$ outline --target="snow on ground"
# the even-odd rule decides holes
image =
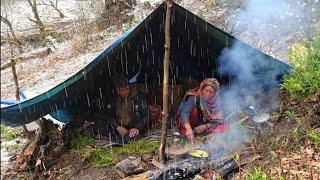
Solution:
[[[18,79],[20,88],[24,91],[27,90],[38,95],[56,86],[79,71],[89,63],[113,42],[122,35],[124,31],[115,27],[111,27],[106,30],[93,35],[92,37],[99,35],[104,39],[96,41],[93,45],[87,47],[86,51],[80,54],[73,55],[73,49],[76,44],[75,40],[67,40],[61,43],[57,43],[53,44],[54,48],[52,53],[46,57],[39,59],[32,59],[20,64],[16,65]],[[13,1],[12,9],[12,13],[15,17],[13,22],[14,27],[20,32],[27,33],[23,31],[34,25],[24,17],[31,12],[31,10],[26,1]],[[14,90],[15,88],[12,75],[11,67],[1,71],[1,99],[14,99]],[[68,20],[75,20],[77,17],[75,8],[79,1],[59,1],[58,5],[66,15]],[[151,11],[151,9],[143,9],[143,7],[139,5],[139,1],[137,6],[133,12],[135,15],[138,22],[148,15]],[[62,20],[55,16],[50,17],[50,13],[55,11],[49,11],[44,13],[45,9],[42,9],[39,13],[44,21],[48,24]],[[159,3],[159,0],[151,1],[152,5]],[[1,4],[11,2],[8,0],[4,0]],[[1,48],[8,51],[8,47],[3,47]],[[6,56],[1,53],[2,58]],[[84,4],[83,7],[87,7]],[[5,8],[2,5],[1,8]],[[124,25],[125,27],[129,25]],[[6,32],[2,30],[1,32]]]
[[[1,0],[1,15],[7,15],[9,21],[12,21],[13,28],[17,31],[18,34],[23,35],[35,27],[35,23],[31,22],[27,17],[34,19],[33,13],[31,8],[27,1],[28,0]],[[53,7],[44,5],[37,5],[39,15],[45,26],[51,25],[58,22],[64,22],[77,19],[77,11],[75,7],[88,7],[89,1],[65,0],[58,0],[58,8],[62,11],[65,16],[64,18],[60,18],[58,13]],[[6,26],[1,22],[1,35],[6,32]],[[49,4],[51,0],[43,0],[44,3]],[[37,0],[38,3],[41,4],[42,0]],[[82,4],[87,3],[86,6]]]
[[[21,138],[22,137],[18,137],[9,141],[3,141],[5,140],[1,139],[1,172],[4,172],[9,165],[13,165],[11,163],[12,160],[10,159],[15,156],[19,151],[20,148],[27,143],[27,139]]]

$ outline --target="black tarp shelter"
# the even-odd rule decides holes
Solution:
[[[73,115],[86,112],[92,107],[94,103],[106,96],[114,96],[113,88],[111,83],[110,76],[115,72],[124,73],[128,75],[133,75],[140,71],[142,77],[139,81],[147,85],[153,81],[162,82],[164,45],[164,33],[165,3],[163,3],[139,24],[132,28],[106,49],[90,63],[73,76],[50,90],[31,99],[7,107],[1,108],[1,122],[12,126],[26,124],[40,117],[58,110],[63,110]],[[273,78],[277,82],[281,82],[281,77],[290,70],[290,66],[263,53],[253,48],[212,25],[177,4],[173,4],[171,34],[170,74],[171,84],[177,83],[176,81],[177,77],[184,77],[200,80],[206,77],[216,77],[224,85],[232,84],[237,78],[231,73],[226,73],[228,68],[226,64],[219,58],[222,53],[229,50],[235,42],[241,45],[245,52],[253,52],[258,55],[251,59],[254,63],[253,70],[257,77],[261,77],[258,83],[267,88],[279,84],[268,84],[269,78]]]

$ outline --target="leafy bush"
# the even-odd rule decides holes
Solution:
[[[216,7],[220,2],[220,0],[211,0],[207,3],[207,7],[212,8]]]
[[[310,141],[314,142],[318,149],[320,149],[320,128],[316,128],[318,129],[314,129],[310,131],[307,133],[307,137]]]
[[[294,67],[293,72],[289,75],[285,76],[285,80],[283,86],[284,88],[288,90],[291,95],[294,99],[298,99],[307,95],[315,93],[320,91],[320,37],[317,37],[310,41],[300,44],[296,44],[290,49],[289,53],[289,57],[290,61]]]
[[[62,43],[64,40],[65,42],[65,40],[64,36],[59,36],[57,37],[56,38],[56,42],[58,43]]]
[[[265,171],[260,167],[254,167],[252,170],[251,168],[250,175],[245,177],[246,180],[265,180],[267,179],[267,175]]]
[[[4,125],[1,125],[0,130],[1,128],[1,139],[3,139],[7,141],[13,140],[14,139],[19,136],[21,136],[21,134],[19,130],[13,129]]]

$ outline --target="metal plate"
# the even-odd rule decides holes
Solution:
[[[192,149],[194,150],[190,150],[189,153],[191,156],[201,158],[207,158],[209,156],[208,152],[202,150],[196,149]]]

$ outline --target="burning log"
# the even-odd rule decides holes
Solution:
[[[241,163],[236,162],[236,161],[233,157],[223,158],[219,160],[197,160],[191,159],[183,161],[176,163],[161,171],[149,172],[149,179],[157,180],[166,179],[193,179],[195,176],[200,174],[203,175],[208,172],[211,172],[221,177],[225,178],[229,176],[234,172],[238,171],[239,167],[245,165],[254,161],[262,157],[254,154],[243,153],[241,156]]]

